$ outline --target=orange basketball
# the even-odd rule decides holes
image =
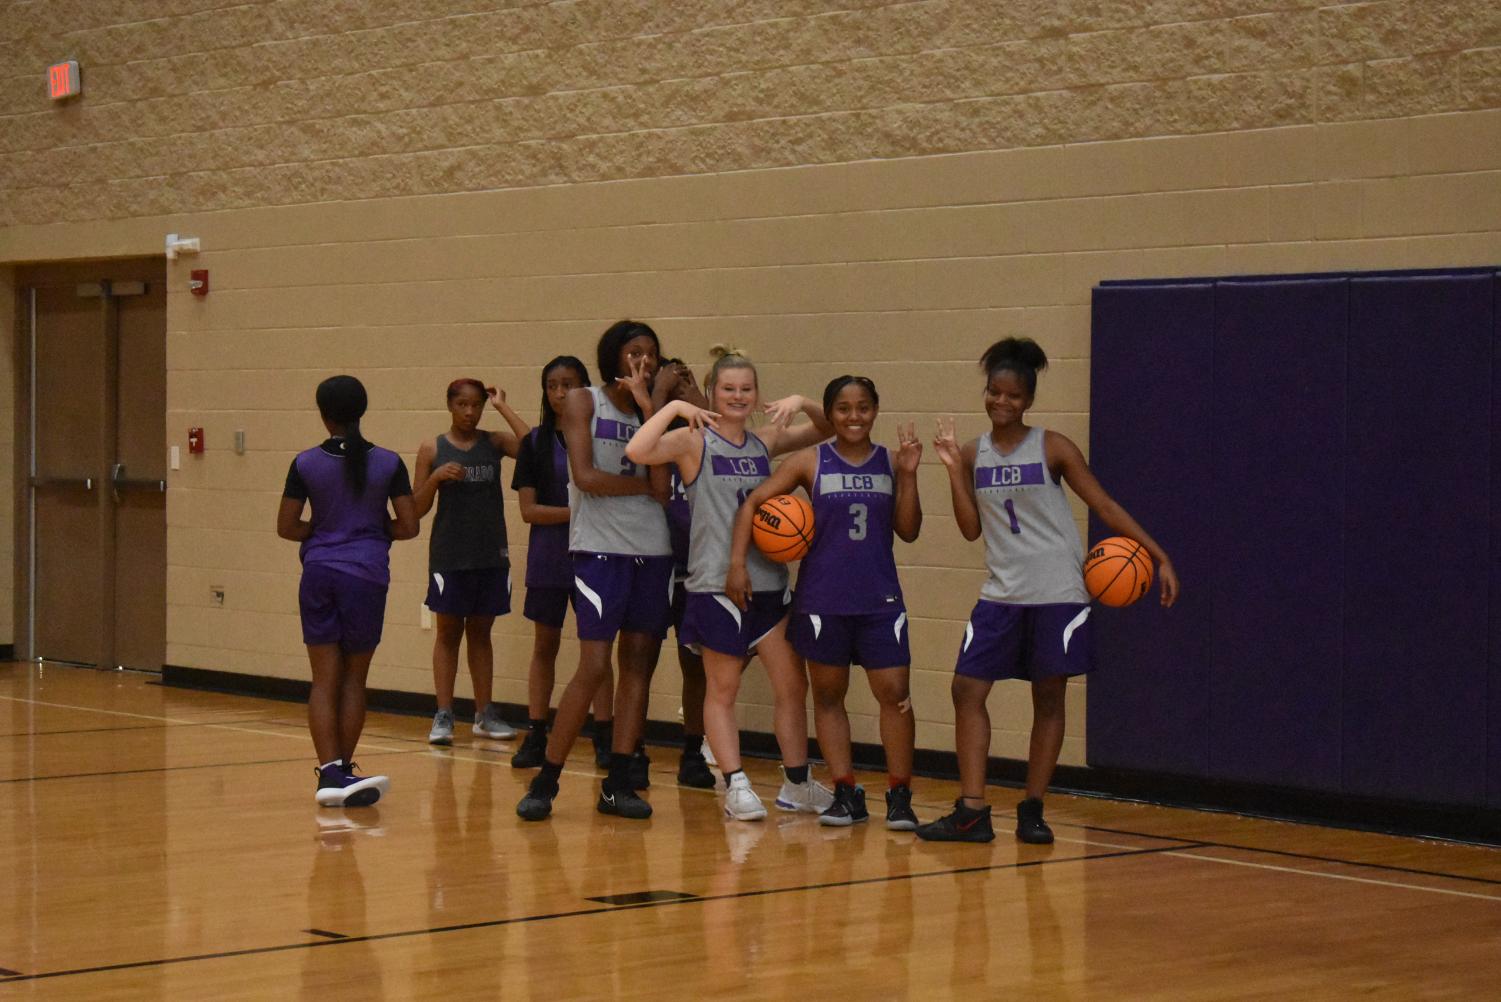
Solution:
[[[754,543],[763,555],[774,562],[785,563],[800,559],[807,553],[814,535],[813,512],[810,504],[800,497],[792,495],[780,495],[771,498],[759,505],[753,516],[752,529]]]
[[[1091,597],[1106,606],[1119,607],[1130,605],[1147,593],[1154,579],[1154,567],[1151,557],[1140,543],[1125,537],[1116,536],[1104,539],[1095,544],[1088,553],[1084,565],[1084,578],[1086,589]]]

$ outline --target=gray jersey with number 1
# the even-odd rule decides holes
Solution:
[[[988,434],[979,437],[974,470],[974,489],[983,532],[988,577],[981,590],[982,599],[1010,604],[1035,605],[1088,602],[1082,575],[1083,545],[1062,485],[1052,477],[1046,465],[1044,428],[1032,428],[1017,448],[1007,455],[998,453]]]

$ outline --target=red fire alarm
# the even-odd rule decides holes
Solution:
[[[191,427],[188,432],[188,442],[190,454],[202,454],[205,448],[204,429],[201,427]]]
[[[189,290],[194,296],[205,297],[209,291],[209,273],[207,269],[195,269],[190,271]]]

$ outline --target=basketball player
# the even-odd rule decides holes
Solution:
[[[498,707],[492,702],[493,656],[491,632],[495,618],[510,611],[510,570],[500,480],[501,456],[516,457],[520,439],[530,430],[505,400],[504,391],[488,389],[477,379],[457,379],[448,386],[446,399],[452,422],[448,433],[422,443],[417,452],[414,503],[419,519],[438,505],[430,538],[427,606],[434,614],[436,627],[432,661],[437,708],[428,739],[434,745],[452,745],[455,725],[453,705],[460,642],[467,641],[467,657],[476,711],[472,732],[478,737],[503,740],[515,737],[515,730],[501,718]],[[479,427],[487,399],[492,399],[511,430],[482,432]]]
[[[1077,446],[1063,435],[1024,423],[1034,399],[1038,372],[1048,364],[1043,350],[1031,339],[1007,338],[992,345],[980,359],[986,378],[984,404],[992,425],[989,433],[961,446],[956,441],[952,419],[940,420],[934,447],[948,472],[955,518],[963,536],[972,541],[984,535],[988,577],[966,628],[952,686],[962,795],[952,813],[916,829],[927,840],[987,842],[995,838],[984,788],[991,730],[985,701],[995,680],[1021,678],[1031,682],[1033,713],[1025,797],[1018,806],[1016,838],[1027,843],[1050,844],[1054,836],[1043,817],[1043,797],[1056,766],[1064,734],[1066,678],[1089,671],[1091,651],[1090,610],[1082,576],[1083,546],[1062,486],[1064,482],[1115,532],[1139,541],[1158,563],[1162,605],[1172,606],[1180,587],[1168,555],[1098,483]]]
[[[794,396],[765,405],[774,419],[769,426],[752,431],[748,423],[758,409],[758,383],[754,365],[740,353],[716,346],[716,359],[706,379],[712,411],[682,400],[672,401],[645,423],[626,450],[627,457],[639,463],[676,463],[692,509],[686,602],[682,639],[700,648],[707,676],[704,717],[708,740],[726,780],[725,813],[742,821],[763,819],[767,812],[741,767],[735,705],[742,671],[754,651],[766,666],[774,691],[774,728],[782,754],[784,782],[775,802],[780,810],[819,813],[833,800],[830,792],[810,777],[807,752],[806,674],[785,636],[789,600],[787,568],[755,554],[747,565],[747,581],[738,603],[725,595],[731,534],[736,512],[745,496],[768,478],[771,456],[804,447],[828,435],[831,429],[815,402]],[[810,416],[810,423],[788,426],[798,411]],[[667,430],[676,418],[687,419],[689,427]]]
[[[356,378],[342,374],[325,380],[317,387],[316,400],[329,439],[293,458],[277,517],[277,536],[300,543],[299,555],[303,568],[299,591],[301,622],[313,677],[308,707],[309,727],[319,762],[315,800],[321,806],[359,807],[374,804],[390,787],[386,776],[356,776],[353,754],[365,722],[366,680],[372,656],[381,638],[389,574],[389,550],[392,540],[413,539],[419,532],[407,470],[399,455],[363,440],[359,423],[367,407],[367,392]],[[302,520],[303,508],[311,504],[310,520]]]
[[[602,386],[570,390],[563,405],[562,426],[570,464],[570,550],[574,579],[573,600],[580,644],[580,666],[562,694],[540,771],[516,808],[523,820],[540,821],[550,816],[563,764],[584,723],[590,702],[610,667],[610,650],[618,635],[617,656],[619,668],[611,760],[597,805],[598,812],[633,819],[649,819],[652,805],[634,793],[630,775],[631,760],[643,727],[649,685],[669,619],[672,570],[671,548],[664,508],[668,489],[667,470],[642,466],[625,457],[625,447],[642,423],[666,401],[653,395],[652,384],[659,365],[659,340],[648,324],[622,319],[607,329],[598,342],[597,359]]]
[[[542,402],[540,423],[522,439],[512,479],[522,519],[530,525],[527,558],[523,615],[534,624],[534,644],[528,672],[529,732],[510,762],[516,768],[538,768],[543,762],[547,738],[547,721],[555,679],[556,660],[573,584],[571,565],[568,553],[568,457],[559,425],[559,413],[570,390],[591,385],[587,369],[579,358],[565,354],[546,363],[541,374]],[[607,671],[593,699],[595,761],[600,768],[608,768],[613,724],[613,676]]]
[[[811,548],[802,561],[788,636],[796,652],[808,661],[819,741],[835,781],[834,800],[819,816],[820,824],[845,827],[868,820],[864,789],[855,782],[846,699],[851,664],[861,664],[880,707],[880,730],[888,768],[886,828],[910,831],[918,825],[910,804],[915,732],[909,687],[910,654],[906,614],[893,551],[893,534],[910,543],[918,537],[922,518],[916,479],[922,449],[912,426],[898,427],[899,448],[894,457],[870,438],[879,409],[878,391],[869,379],[845,374],[827,384],[822,407],[836,438],[792,456],[746,499],[737,516],[726,589],[733,599],[742,599],[754,511],[763,501],[801,486],[812,499],[815,531]]]

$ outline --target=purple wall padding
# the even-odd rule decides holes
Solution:
[[[1210,592],[1214,663],[1210,677],[1211,769],[1216,778],[1338,791],[1341,780],[1341,697],[1343,589],[1342,498],[1348,280],[1326,280],[1223,282],[1216,284],[1212,379],[1214,390],[1211,573],[1206,579],[1190,579],[1185,588]]]
[[[1204,586],[1213,565],[1209,518],[1213,287],[1209,284],[1102,288],[1094,289],[1091,408],[1091,464],[1104,485],[1162,544],[1189,585],[1177,608],[1162,611],[1155,593],[1125,611],[1095,606],[1093,623],[1100,655],[1087,686],[1089,764],[1209,776],[1209,670],[1212,639],[1209,630],[1186,627],[1209,622],[1209,590]],[[1090,540],[1113,534],[1092,518]]]
[[[1485,802],[1487,654],[1490,571],[1488,564],[1493,277],[1456,276],[1352,279],[1346,450],[1344,788],[1349,793],[1443,803]]]
[[[1490,501],[1489,563],[1490,571],[1489,594],[1490,601],[1488,730],[1488,805],[1494,808],[1501,807],[1501,274],[1493,282],[1492,306],[1493,326],[1491,365],[1491,451],[1489,489]]]

